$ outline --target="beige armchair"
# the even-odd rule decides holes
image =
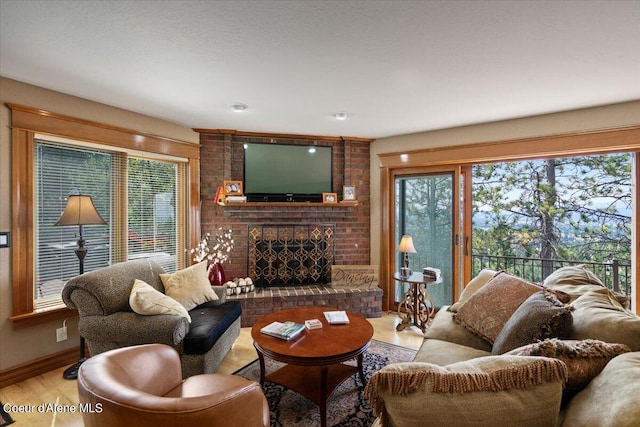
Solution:
[[[268,404],[259,384],[235,375],[217,374],[201,374],[182,380],[180,359],[175,349],[163,344],[150,344],[110,350],[92,357],[81,365],[78,376],[78,389],[85,427],[119,426],[152,427],[185,426],[268,427],[270,422]]]

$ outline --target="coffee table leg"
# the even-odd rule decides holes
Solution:
[[[265,362],[263,354],[259,351],[258,352],[259,361],[260,369],[260,385],[263,386],[265,381]]]
[[[321,371],[321,377],[320,382],[321,380],[320,388],[321,386],[320,395],[320,407],[321,423],[321,427],[326,427],[327,423],[326,408],[327,410],[327,388],[328,366],[322,366]]]

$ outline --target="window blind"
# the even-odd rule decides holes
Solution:
[[[34,215],[36,227],[34,235],[35,257],[34,304],[37,310],[61,304],[61,291],[65,282],[79,273],[79,262],[75,252],[79,235],[79,226],[59,227],[53,226],[64,211],[69,194],[91,195],[96,208],[108,225],[82,227],[87,252],[84,264],[85,272],[130,259],[150,258],[157,262],[168,272],[172,272],[184,265],[184,245],[186,233],[184,223],[186,192],[185,185],[186,165],[185,161],[135,157],[123,152],[99,149],[93,146],[89,148],[36,138],[35,143]]]

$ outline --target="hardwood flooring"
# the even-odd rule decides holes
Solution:
[[[0,402],[17,406],[33,407],[32,412],[10,413],[15,422],[12,426],[38,427],[42,426],[73,427],[79,427],[83,425],[81,416],[78,412],[78,395],[75,381],[64,380],[61,375],[65,368],[61,368],[42,375],[37,376],[16,384],[0,389]],[[395,312],[386,312],[381,318],[369,319],[374,328],[374,339],[414,349],[418,349],[424,339],[418,328],[408,328],[400,332],[396,332],[395,327],[401,321]],[[249,328],[242,328],[240,335],[231,349],[218,368],[216,372],[231,374],[257,358],[256,352],[253,346]],[[75,408],[76,412],[52,412],[50,407],[48,412],[39,412],[37,407],[43,403],[50,406],[58,405],[62,408]]]

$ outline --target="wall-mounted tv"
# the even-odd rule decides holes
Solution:
[[[244,143],[244,191],[248,201],[263,201],[267,202],[278,201],[322,201],[322,192],[332,192],[332,148],[325,146],[316,146],[250,143]]]

